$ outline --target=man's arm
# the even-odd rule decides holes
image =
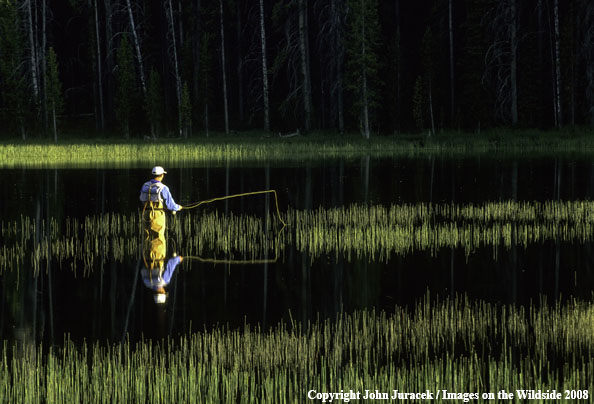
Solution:
[[[163,281],[167,284],[169,284],[171,280],[171,278],[178,264],[182,262],[183,258],[182,256],[178,256],[176,257],[170,258],[167,262],[165,271],[163,272],[162,277]]]
[[[182,209],[181,205],[177,204],[174,200],[170,193],[168,186],[164,186],[161,195],[163,198],[168,209],[172,211],[178,211]]]

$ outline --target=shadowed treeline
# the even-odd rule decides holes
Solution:
[[[143,2],[138,0],[71,1],[22,0],[0,2],[0,122],[6,139],[44,137],[57,141],[65,128],[79,138],[90,132],[124,138],[207,137],[214,132],[255,131],[294,136],[315,132],[358,132],[366,138],[373,134],[418,133],[433,135],[446,131],[480,132],[488,128],[505,126],[539,129],[591,124],[594,118],[594,5],[588,0],[507,0],[389,1],[367,0],[244,0]]]

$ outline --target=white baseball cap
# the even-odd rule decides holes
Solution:
[[[160,175],[168,173],[162,168],[164,167],[158,166],[154,166],[152,170],[152,174],[155,175],[159,176]]]
[[[167,295],[166,293],[155,293],[154,296],[154,300],[156,304],[162,304],[166,303]]]

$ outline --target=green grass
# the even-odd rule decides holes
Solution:
[[[115,344],[84,343],[76,345],[66,337],[63,346],[49,349],[41,345],[4,343],[0,360],[0,401],[13,404],[134,402],[143,403],[284,403],[307,402],[307,391],[329,392],[374,390],[412,392],[436,391],[494,393],[503,389],[514,394],[516,389],[567,390],[589,390],[590,396],[594,391],[594,304],[573,299],[564,305],[543,302],[525,307],[495,304],[461,297],[443,300],[432,298],[427,295],[412,308],[396,307],[394,313],[366,311],[338,315],[335,320],[321,320],[306,324],[283,322],[268,330],[251,327],[235,330],[222,327],[160,341],[125,342],[122,346]],[[479,399],[471,402],[495,402]]]
[[[504,201],[476,204],[431,204],[427,203],[380,205],[350,205],[327,209],[296,210],[289,207],[281,214],[288,225],[284,229],[273,211],[268,218],[250,215],[235,215],[201,209],[183,211],[178,216],[169,218],[169,238],[174,244],[175,252],[185,256],[234,260],[259,260],[278,256],[281,261],[287,248],[294,248],[300,252],[306,252],[312,261],[320,256],[356,258],[387,262],[395,256],[404,256],[421,251],[437,254],[442,248],[462,249],[468,257],[480,248],[491,248],[495,260],[499,251],[515,246],[522,248],[551,241],[583,244],[591,242],[594,234],[594,201],[563,201],[529,202]],[[38,272],[50,256],[61,267],[67,265],[73,270],[92,271],[101,257],[119,262],[134,260],[138,257],[143,241],[142,223],[137,213],[127,214],[109,213],[78,218],[67,217],[62,223],[52,218],[48,223],[41,220],[38,230],[34,218],[23,216],[17,219],[0,221],[0,237],[5,241],[0,248],[0,272],[28,266]],[[33,243],[36,233],[39,233],[39,242]]]
[[[510,131],[501,129],[478,134],[453,132],[438,134],[434,136],[404,134],[387,136],[374,136],[369,141],[356,134],[339,135],[324,133],[318,133],[289,138],[281,138],[277,135],[255,132],[227,135],[214,133],[209,137],[196,137],[188,140],[167,138],[154,141],[133,140],[123,141],[116,138],[96,139],[68,137],[55,144],[47,140],[11,141],[0,142],[0,167],[127,167],[159,161],[169,165],[178,165],[207,162],[213,163],[232,162],[319,159],[330,158],[353,158],[368,155],[377,157],[420,156],[440,153],[455,155],[495,153],[516,154],[524,155],[533,153],[550,155],[569,154],[591,155],[594,151],[594,136],[586,129],[566,130],[562,132]]]

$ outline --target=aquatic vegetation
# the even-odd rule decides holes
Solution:
[[[369,260],[388,261],[396,255],[402,256],[425,250],[435,255],[442,248],[462,249],[467,256],[484,247],[491,247],[494,260],[500,250],[514,246],[525,248],[532,244],[549,241],[560,242],[586,243],[591,241],[594,233],[594,201],[562,201],[528,202],[504,201],[478,204],[434,204],[426,203],[391,205],[351,205],[326,209],[302,210],[287,209],[282,215],[288,226],[283,226],[275,212],[260,216],[200,210],[186,212],[169,221],[169,237],[176,252],[188,256],[210,257],[217,256],[229,259],[254,260],[279,256],[289,245],[301,252],[307,251],[312,261],[321,256],[356,258],[364,257]],[[52,218],[48,222],[23,216],[15,220],[0,222],[0,235],[4,241],[0,251],[0,271],[22,266],[30,258],[32,267],[37,271],[42,267],[41,263],[50,258],[75,270],[82,267],[84,273],[92,271],[96,261],[102,258],[121,261],[138,257],[142,244],[142,220],[137,212],[128,215],[113,213],[88,216],[81,219],[68,217],[61,224]]]
[[[443,299],[427,295],[412,308],[397,306],[391,314],[369,310],[337,315],[335,319],[320,320],[305,324],[295,323],[291,317],[270,329],[246,326],[242,329],[217,328],[158,341],[144,340],[119,344],[83,342],[77,345],[66,336],[62,347],[15,345],[4,340],[0,364],[0,398],[3,403],[83,403],[124,402],[163,403],[180,402],[263,403],[306,402],[308,391],[328,392],[377,390],[390,393],[394,390],[413,392],[437,391],[495,393],[502,389],[513,393],[517,389],[537,388],[543,390],[594,390],[594,340],[590,337],[594,326],[594,306],[591,302],[571,300],[566,304],[534,303],[527,307],[471,301],[465,296]]]

